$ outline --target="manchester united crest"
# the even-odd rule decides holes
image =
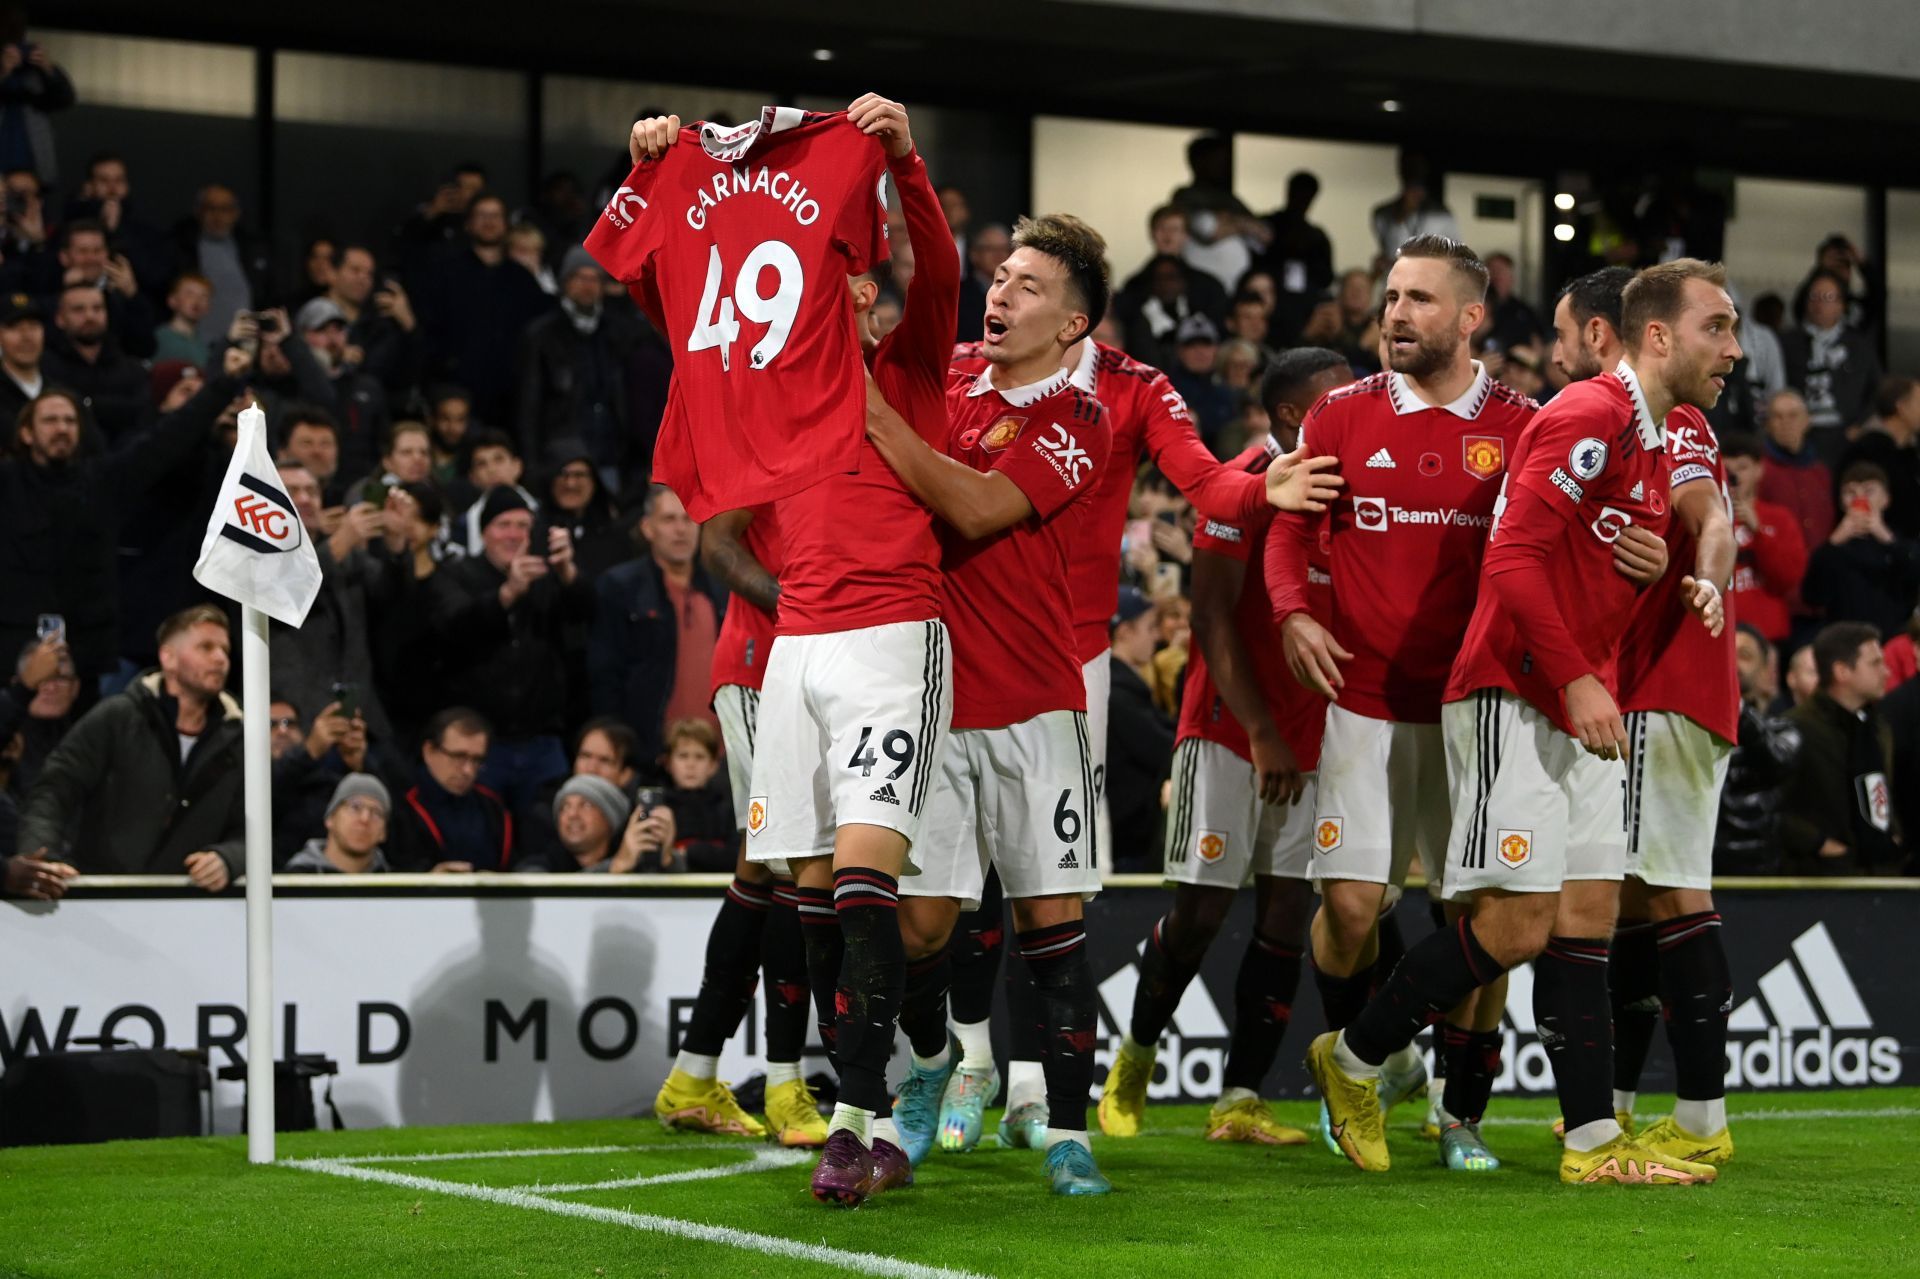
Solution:
[[[1217,862],[1225,855],[1226,843],[1223,837],[1216,832],[1202,832],[1197,842],[1197,855],[1201,861],[1210,864]]]
[[[1488,479],[1502,472],[1504,465],[1504,443],[1499,437],[1465,436],[1463,440],[1463,466],[1469,473],[1482,480]]]
[[[1527,863],[1531,857],[1531,831],[1501,829],[1497,833],[1497,852],[1502,862],[1511,868],[1517,868]]]
[[[1018,438],[1025,423],[1025,419],[1021,417],[1006,417],[998,420],[981,434],[979,447],[988,452],[998,452],[1008,447]]]
[[[750,836],[759,834],[766,826],[766,806],[764,797],[751,797],[747,814],[747,828]]]
[[[1327,817],[1320,820],[1315,827],[1315,843],[1318,851],[1325,853],[1338,849],[1343,839],[1342,821],[1341,817]]]

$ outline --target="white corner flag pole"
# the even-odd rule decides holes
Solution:
[[[196,581],[242,604],[243,728],[247,1007],[247,1118],[249,1163],[266,1164],[275,1160],[275,1039],[271,936],[272,852],[269,643],[269,619],[297,628],[304,623],[322,583],[322,570],[305,527],[278,474],[267,447],[265,416],[256,403],[239,413],[237,441],[193,571]]]
[[[271,1164],[275,1157],[275,1041],[272,934],[272,845],[269,647],[268,616],[250,605],[242,605],[244,799],[245,803],[245,881],[247,973],[247,1103],[248,1161],[254,1164]]]

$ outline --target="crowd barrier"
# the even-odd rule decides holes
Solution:
[[[340,1063],[334,1098],[349,1127],[630,1115],[648,1112],[698,990],[707,934],[726,876],[474,875],[275,876],[274,949],[280,1052],[322,1053]],[[1910,1084],[1920,1080],[1920,1003],[1912,979],[1912,940],[1920,934],[1920,882],[1900,880],[1728,880],[1716,886],[1735,985],[1726,1080],[1734,1091]],[[211,898],[175,877],[82,877],[60,903],[0,903],[0,1065],[92,1036],[207,1051],[215,1068],[245,1057],[244,903],[236,891]],[[1220,1088],[1236,969],[1252,920],[1245,893],[1170,1026],[1149,1098],[1167,1102],[1211,1099]],[[1129,1015],[1141,941],[1168,901],[1157,876],[1115,876],[1088,908],[1090,947],[1101,1011],[1100,1077]],[[1545,1055],[1534,1034],[1530,972],[1520,969],[1511,982],[1500,1093],[1543,1094],[1553,1087]],[[1268,1086],[1270,1096],[1301,1097],[1310,1085],[1299,1056],[1323,1023],[1310,975],[1303,975],[1293,1008],[1293,1027]],[[762,1068],[758,1008],[722,1056],[722,1076],[737,1081]],[[238,1130],[240,1084],[215,1084],[215,1130]],[[1398,909],[1410,944],[1431,929],[1424,895],[1413,889]],[[1644,1081],[1648,1092],[1672,1087],[1664,1044],[1657,1044]],[[812,1044],[809,1070],[826,1064]]]

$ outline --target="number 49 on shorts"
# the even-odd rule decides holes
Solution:
[[[912,765],[917,748],[913,735],[903,730],[895,729],[887,732],[880,738],[879,751],[896,764],[884,777],[890,781],[899,779]],[[869,777],[879,764],[879,756],[870,744],[875,730],[872,726],[862,726],[858,743],[845,766],[849,769],[858,769],[862,778]]]

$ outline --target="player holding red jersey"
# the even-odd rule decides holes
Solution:
[[[954,371],[949,393],[951,433],[944,457],[927,446],[876,396],[868,428],[890,463],[947,524],[944,611],[953,634],[955,689],[952,739],[938,779],[926,835],[914,851],[918,870],[902,881],[902,927],[912,961],[938,961],[963,904],[977,906],[990,860],[1004,883],[1047,1026],[1048,1170],[1056,1194],[1104,1194],[1111,1186],[1093,1163],[1085,1128],[1096,1014],[1081,902],[1100,887],[1084,683],[1074,647],[1067,565],[1090,494],[1111,445],[1100,404],[1072,385],[1062,355],[1100,320],[1109,299],[1103,240],[1077,219],[1054,215],[1021,221],[987,298],[985,351],[991,367],[976,376]],[[912,1150],[925,1154],[953,1064],[946,1056],[945,989],[928,984],[910,987],[901,1020],[915,1048],[909,1078],[901,1087],[900,1124]]]
[[[1308,1055],[1342,1151],[1362,1169],[1381,1171],[1390,1165],[1379,1098],[1381,1064],[1429,1021],[1515,964],[1535,958],[1535,1014],[1555,1074],[1567,1127],[1560,1171],[1564,1182],[1669,1185],[1713,1181],[1713,1167],[1664,1156],[1624,1133],[1613,1115],[1608,1085],[1612,1054],[1606,987],[1606,934],[1562,932],[1581,926],[1560,890],[1572,880],[1619,880],[1624,870],[1623,814],[1616,805],[1627,734],[1610,687],[1635,590],[1613,571],[1613,545],[1629,523],[1663,531],[1669,521],[1665,420],[1680,403],[1710,409],[1740,353],[1721,268],[1681,258],[1641,272],[1622,299],[1627,357],[1611,374],[1569,386],[1535,421],[1516,452],[1483,567],[1484,584],[1466,640],[1447,684],[1444,715],[1450,773],[1463,800],[1454,812],[1444,892],[1452,900],[1472,899],[1471,916],[1419,943],[1351,1025],[1316,1039]],[[1718,590],[1689,576],[1680,583],[1688,606],[1712,629],[1723,623]],[[1581,765],[1589,757],[1610,762],[1604,771]]]
[[[775,504],[785,555],[776,630],[759,709],[754,769],[746,806],[749,859],[792,868],[821,1031],[841,1075],[841,1092],[811,1184],[821,1202],[854,1205],[877,1191],[912,1183],[910,1164],[895,1142],[885,1075],[905,973],[897,915],[897,880],[918,832],[951,711],[951,658],[939,600],[939,549],[930,516],[866,442],[862,428],[853,472],[839,472]],[[868,354],[872,378],[944,436],[946,366],[957,309],[959,262],[900,104],[868,94],[847,109],[853,127],[882,138],[918,262],[899,325]],[[879,285],[870,273],[848,280],[852,311],[863,326]],[[672,123],[666,119],[648,133],[649,146],[671,145]]]
[[[1141,460],[1149,457],[1204,517],[1239,525],[1260,515],[1265,506],[1261,476],[1221,465],[1199,439],[1190,410],[1164,373],[1088,336],[1067,351],[1064,362],[1073,385],[1100,401],[1113,436],[1113,450],[1090,495],[1069,560],[1076,655],[1082,664],[1095,792],[1095,835],[1102,847],[1110,843],[1104,792],[1110,687],[1109,622],[1116,606],[1123,525]],[[963,1055],[939,1123],[943,1149],[969,1149],[981,1133],[980,1111],[997,1089],[989,1026],[1004,929],[998,876],[991,876],[980,908],[962,914],[950,952],[952,1028]],[[1027,1147],[1043,1139],[1047,1124],[1044,1073],[1031,1032],[1039,1017],[1030,1006],[1030,984],[1021,972],[1009,978],[1012,1038],[1002,1143]],[[980,343],[967,343],[955,349],[953,368],[977,375],[988,366]]]
[[[1468,340],[1485,313],[1486,268],[1469,248],[1445,237],[1421,235],[1403,244],[1388,277],[1381,322],[1391,370],[1332,393],[1308,414],[1303,428],[1307,452],[1336,459],[1347,492],[1325,516],[1336,590],[1329,615],[1315,616],[1306,594],[1308,549],[1321,537],[1322,519],[1287,513],[1266,542],[1267,576],[1289,663],[1298,679],[1329,699],[1317,786],[1313,876],[1322,898],[1312,931],[1315,978],[1331,1027],[1344,1027],[1365,1003],[1373,975],[1376,922],[1397,897],[1416,849],[1431,881],[1443,865],[1451,802],[1440,722],[1441,693],[1478,593],[1478,570],[1503,473],[1536,403],[1492,380],[1469,354]],[[1504,990],[1497,987],[1475,1006],[1452,1010],[1447,1066],[1450,1095],[1477,1119],[1481,1086],[1490,1091]],[[1419,1056],[1409,1048],[1392,1062],[1383,1091],[1390,1105],[1417,1090],[1426,1078]],[[1489,1164],[1484,1150],[1460,1150],[1451,1165],[1476,1170]]]
[[[1274,514],[1270,508],[1241,523],[1204,519],[1195,535],[1192,586],[1194,650],[1190,656],[1176,744],[1165,858],[1166,877],[1175,885],[1172,906],[1146,938],[1128,1029],[1107,1077],[1099,1109],[1102,1131],[1127,1138],[1140,1132],[1157,1043],[1225,919],[1236,891],[1251,878],[1256,892],[1255,926],[1236,979],[1234,1028],[1222,1090],[1204,1129],[1209,1139],[1274,1145],[1305,1143],[1308,1134],[1277,1123],[1259,1093],[1288,1025],[1313,903],[1310,875],[1315,775],[1325,714],[1323,698],[1290,677],[1264,578],[1264,546]],[[1273,432],[1230,464],[1251,477],[1263,477],[1273,460],[1297,446],[1302,417],[1323,395],[1353,380],[1345,356],[1319,347],[1283,352],[1263,381],[1261,394]],[[1328,616],[1332,586],[1325,557],[1316,547],[1309,560],[1311,605]]]
[[[655,1114],[669,1127],[751,1136],[766,1135],[763,1126],[740,1109],[727,1086],[716,1078],[718,1054],[743,1019],[763,966],[766,974],[766,1114],[781,1145],[814,1147],[825,1143],[825,1123],[799,1069],[808,1024],[806,962],[793,883],[746,859],[744,843],[761,687],[774,635],[774,610],[779,599],[780,544],[772,508],[761,507],[717,515],[701,527],[701,561],[733,594],[714,652],[712,701],[726,747],[726,763],[742,845],[732,882],[710,929],[701,984],[676,1061],[655,1102]]]

